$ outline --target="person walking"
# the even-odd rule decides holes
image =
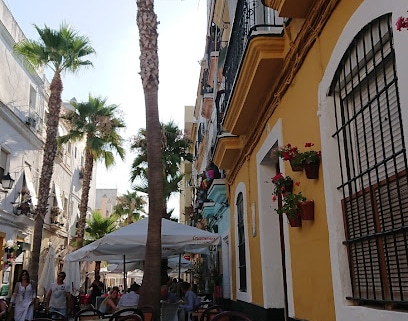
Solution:
[[[70,286],[65,284],[64,281],[66,274],[64,271],[58,273],[57,280],[56,282],[51,284],[51,288],[47,294],[46,301],[46,308],[50,313],[54,312],[58,312],[67,317],[67,312],[70,313],[71,301]]]
[[[23,269],[19,279],[19,280],[16,284],[14,289],[9,308],[9,313],[14,305],[14,320],[17,321],[33,320],[34,305],[36,294],[34,286],[31,283],[28,271]]]
[[[92,304],[96,309],[96,298],[101,296],[104,290],[104,283],[100,281],[100,275],[96,275],[95,278],[90,287],[91,291],[89,299],[89,303]]]

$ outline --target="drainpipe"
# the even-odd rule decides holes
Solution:
[[[288,301],[287,278],[287,274],[285,256],[286,253],[285,248],[285,240],[283,226],[283,215],[279,215],[279,228],[280,234],[281,256],[282,276],[284,295],[284,320],[287,321],[288,319]],[[281,194],[278,198],[278,206],[281,207],[282,205],[282,198]],[[279,163],[277,163],[276,166],[276,173],[280,173]]]

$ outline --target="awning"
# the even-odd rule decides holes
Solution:
[[[31,201],[32,205],[36,206],[37,204],[37,198],[36,191],[34,187],[31,171],[29,167],[28,165],[24,166],[24,173],[27,186],[28,189],[31,197]]]
[[[54,183],[54,189],[55,197],[57,202],[57,206],[62,212],[63,208],[63,205],[61,196],[60,189],[58,185]]]

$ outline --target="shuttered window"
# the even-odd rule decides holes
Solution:
[[[242,192],[238,194],[236,204],[237,208],[238,220],[237,224],[238,238],[238,249],[239,271],[239,290],[246,293],[247,287],[246,269],[246,265],[245,242],[246,244],[245,237],[244,214],[243,196]]]
[[[347,245],[353,293],[347,298],[362,304],[377,304],[392,307],[408,304],[408,199],[407,160],[404,140],[392,35],[393,27],[390,15],[385,15],[373,21],[360,31],[345,53],[339,66],[332,84],[330,93],[334,99],[336,130],[333,136],[338,141],[340,172],[342,185],[338,187],[343,196],[342,203],[346,232],[344,245]]]

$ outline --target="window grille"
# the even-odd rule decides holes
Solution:
[[[245,240],[244,217],[243,195],[241,191],[238,195],[236,203],[237,208],[238,220],[237,224],[238,236],[238,248],[239,270],[239,290],[245,293],[247,289],[246,268]]]
[[[345,53],[334,77],[330,93],[334,100],[336,131],[332,136],[337,139],[340,164],[341,185],[337,188],[343,193],[342,206],[345,224],[346,239],[344,243],[347,247],[352,288],[352,295],[346,298],[362,304],[378,304],[394,307],[401,305],[408,305],[408,197],[407,162],[403,131],[393,44],[391,15],[385,15],[374,20],[359,32]]]

